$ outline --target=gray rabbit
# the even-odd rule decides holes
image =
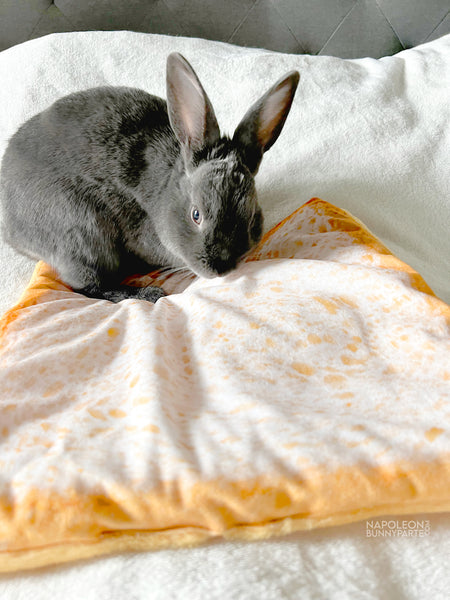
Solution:
[[[274,85],[244,116],[232,138],[221,136],[212,105],[193,69],[179,53],[171,53],[167,60],[167,101],[138,89],[123,87],[99,87],[65,96],[26,122],[11,138],[2,162],[0,190],[4,216],[3,234],[7,242],[19,252],[48,263],[57,271],[62,280],[79,293],[116,302],[126,298],[140,298],[155,302],[165,293],[157,287],[136,288],[120,284],[125,276],[159,267],[187,267],[202,278],[223,275],[236,267],[239,261],[261,238],[263,219],[256,195],[254,178],[263,155],[278,138],[289,112],[299,80],[298,71],[292,71]]]

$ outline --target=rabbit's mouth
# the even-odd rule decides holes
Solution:
[[[216,258],[212,260],[201,258],[195,266],[190,266],[191,270],[200,277],[210,279],[218,277],[223,277],[235,270],[236,270],[248,253],[245,253],[244,255],[236,259],[231,257],[223,258]]]
[[[219,270],[206,266],[198,267],[190,269],[198,276],[207,279],[212,279],[218,277],[222,277],[231,272],[234,268],[230,268],[225,270]]]

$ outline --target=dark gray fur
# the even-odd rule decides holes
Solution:
[[[3,233],[5,240],[19,252],[48,263],[56,270],[63,281],[84,295],[118,301],[132,296],[154,302],[165,293],[158,287],[136,288],[119,284],[126,276],[158,267],[187,267],[200,276],[209,277],[221,275],[236,267],[238,260],[260,240],[263,220],[256,196],[254,179],[264,152],[274,143],[282,129],[297,87],[299,75],[294,71],[275,84],[247,113],[232,138],[221,137],[212,106],[191,66],[181,55],[174,53],[167,60],[167,102],[141,90],[123,87],[103,87],[90,89],[64,97],[22,125],[10,140],[2,162],[0,191],[4,217]],[[202,220],[200,224],[195,223],[196,209]]]

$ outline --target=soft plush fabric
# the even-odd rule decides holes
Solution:
[[[0,406],[2,417],[1,467],[4,493],[1,502],[2,569],[33,566],[127,548],[155,548],[185,545],[219,535],[252,539],[325,525],[334,525],[382,514],[449,510],[450,504],[449,408],[450,404],[450,307],[435,297],[419,275],[395,257],[349,214],[315,198],[270,231],[242,266],[225,277],[208,280],[177,274],[138,278],[133,284],[160,283],[169,295],[154,304],[132,299],[116,304],[76,294],[59,281],[47,266],[41,262],[21,302],[1,321]]]
[[[231,133],[249,105],[284,72],[294,68],[301,70],[302,78],[295,102],[279,140],[264,159],[256,181],[269,229],[316,194],[358,216],[390,249],[419,272],[439,297],[450,303],[449,257],[450,187],[449,177],[450,123],[450,36],[378,61],[369,59],[350,61],[326,57],[294,56],[240,48],[200,40],[117,32],[90,32],[49,36],[0,53],[0,156],[11,134],[26,119],[66,93],[97,84],[134,85],[164,96],[165,58],[170,51],[183,52],[197,70],[211,98],[223,129]],[[347,596],[374,598],[394,596],[407,600],[444,597],[450,584],[448,564],[450,522],[445,513],[418,516],[431,522],[431,535],[423,538],[366,538],[364,521],[340,527],[322,528],[253,544],[232,541],[212,543],[191,549],[125,555],[19,577],[0,576],[0,596],[8,600],[31,597],[41,600],[53,598],[105,600],[135,596],[161,600],[183,598],[221,600],[226,596],[243,600],[322,597],[333,597],[337,589]],[[0,243],[0,311],[11,308],[27,285],[35,266]],[[440,434],[432,444],[445,440]]]

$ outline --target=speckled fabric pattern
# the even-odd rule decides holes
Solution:
[[[11,570],[85,557],[126,548],[153,548],[190,544],[215,536],[256,538],[319,526],[340,524],[376,515],[448,510],[450,506],[449,418],[450,392],[450,307],[435,296],[419,274],[391,254],[364,226],[347,212],[314,198],[268,232],[247,260],[228,276],[207,280],[180,273],[169,275],[154,273],[130,280],[137,285],[160,284],[168,294],[154,305],[136,299],[115,303],[80,296],[61,283],[49,267],[40,262],[22,300],[0,321],[0,434],[2,494],[0,501],[1,570]]]

